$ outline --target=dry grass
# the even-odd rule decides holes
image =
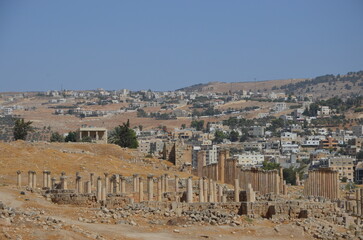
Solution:
[[[41,178],[43,170],[50,170],[54,176],[59,176],[63,170],[70,178],[70,182],[74,181],[75,172],[79,172],[83,176],[88,178],[90,172],[94,172],[95,175],[102,176],[106,172],[112,174],[116,173],[126,176],[130,176],[136,173],[146,177],[147,174],[160,175],[164,173],[168,173],[172,176],[177,173],[184,178],[189,174],[177,172],[171,163],[163,160],[155,159],[145,159],[138,155],[137,150],[123,149],[116,145],[108,144],[61,143],[48,143],[40,142],[34,143],[19,141],[8,143],[0,143],[1,154],[0,157],[0,174],[5,183],[15,183],[17,169],[23,171],[23,182],[26,183],[26,175],[28,170],[35,170],[38,174],[38,178]],[[129,161],[132,159],[141,159],[136,162]],[[165,165],[164,169],[161,165]]]

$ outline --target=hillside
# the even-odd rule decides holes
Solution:
[[[277,86],[273,89],[277,91],[281,90],[287,93],[293,93],[296,95],[311,95],[317,98],[329,98],[334,96],[345,97],[356,95],[362,95],[363,91],[363,70],[358,72],[350,72],[345,75],[333,75],[331,74],[317,77],[294,83],[290,83],[279,87]]]
[[[113,174],[117,173],[126,176],[130,176],[136,173],[145,176],[150,173],[151,174],[160,175],[167,172],[173,175],[174,168],[171,163],[162,160],[146,158],[145,160],[136,150],[124,149],[116,145],[110,144],[65,143],[57,143],[35,142],[35,143],[20,141],[6,143],[0,141],[0,176],[2,183],[15,183],[16,175],[16,171],[20,170],[24,172],[24,184],[26,180],[26,174],[28,170],[33,170],[37,172],[40,177],[43,170],[50,170],[54,176],[59,176],[63,170],[70,178],[71,185],[75,180],[75,173],[79,172],[81,176],[88,177],[90,172],[94,172],[96,176],[102,176],[106,172]],[[188,175],[183,173],[177,173],[181,176]]]
[[[204,93],[207,92],[223,93],[228,92],[236,92],[244,90],[247,91],[252,90],[250,91],[258,90],[261,92],[267,92],[272,90],[272,88],[277,87],[283,86],[290,83],[298,83],[307,79],[287,79],[283,80],[269,80],[265,81],[247,82],[234,82],[230,83],[222,82],[212,82],[204,84],[198,84],[183,88],[177,90],[191,92],[195,91]]]
[[[195,91],[203,93],[210,92],[220,93],[233,92],[237,92],[243,90],[248,91],[271,92],[269,91],[280,92],[284,92],[288,94],[294,93],[292,94],[299,96],[312,96],[317,99],[333,97],[334,96],[345,97],[353,95],[362,95],[363,91],[363,71],[356,72],[350,72],[344,75],[334,75],[330,74],[316,77],[311,79],[297,79],[275,80],[251,82],[235,82],[231,83],[221,82],[212,82],[205,84],[198,84],[183,88],[178,90],[189,92]]]

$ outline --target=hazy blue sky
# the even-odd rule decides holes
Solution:
[[[212,81],[224,81],[229,82],[278,79],[311,77],[331,73],[335,74],[363,70],[363,0],[328,0],[294,1],[290,0],[242,1],[222,1],[200,0],[180,1],[164,0],[96,1],[86,0],[42,1],[0,0],[0,91],[22,91],[60,89],[93,89],[97,88],[112,89],[128,88],[133,89],[172,90],[194,84]]]

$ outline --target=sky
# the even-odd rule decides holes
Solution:
[[[216,81],[230,82],[251,81],[297,78],[310,78],[326,74],[344,74],[351,71],[363,71],[363,0],[306,0],[302,1],[280,0],[230,0],[226,1],[198,0],[173,1],[169,0],[117,0],[113,1],[73,0],[54,1],[44,0],[0,0],[0,92],[11,91],[40,91],[65,89],[84,90],[101,88],[109,90],[121,89],[167,91],[201,83]]]

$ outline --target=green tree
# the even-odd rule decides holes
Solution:
[[[222,131],[220,130],[216,130],[215,135],[215,137],[213,141],[216,143],[220,143],[222,142],[224,141],[222,140],[227,138],[226,134]]]
[[[53,132],[50,138],[50,141],[53,142],[64,142],[64,137],[60,134],[57,132]]]
[[[83,136],[81,142],[86,142],[91,143],[92,142],[92,138],[89,136],[85,136],[84,138]]]
[[[196,128],[197,131],[202,131],[204,127],[204,120],[198,120],[200,121],[196,120],[193,120],[191,123],[191,127]]]
[[[65,138],[65,142],[76,142],[77,140],[76,136],[76,132],[71,132],[73,131],[69,132],[67,136]]]
[[[122,125],[117,126],[110,134],[109,138],[109,142],[112,143],[116,144],[122,147],[134,148],[138,148],[138,143],[135,131],[134,130],[130,128],[130,124],[128,119],[127,122]]]
[[[239,133],[236,131],[231,131],[229,135],[229,138],[231,142],[235,142],[239,140]]]
[[[16,119],[15,122],[15,124],[13,128],[14,139],[17,140],[25,140],[28,133],[29,132],[33,131],[33,127],[31,126],[32,122],[30,121],[25,122],[24,119]]]
[[[310,104],[309,108],[308,109],[307,107],[303,113],[303,115],[313,117],[313,116],[317,116],[317,112],[319,109],[319,104],[315,103],[314,103]]]
[[[278,169],[280,168],[280,164],[278,163],[276,163],[265,160],[263,163],[263,165],[262,169],[267,170],[271,170]]]
[[[295,169],[292,167],[288,168],[283,169],[283,177],[285,181],[286,179],[286,183],[289,183],[293,185],[296,185],[296,169]]]
[[[137,117],[144,118],[148,116],[146,112],[142,109],[138,109],[137,112]]]

